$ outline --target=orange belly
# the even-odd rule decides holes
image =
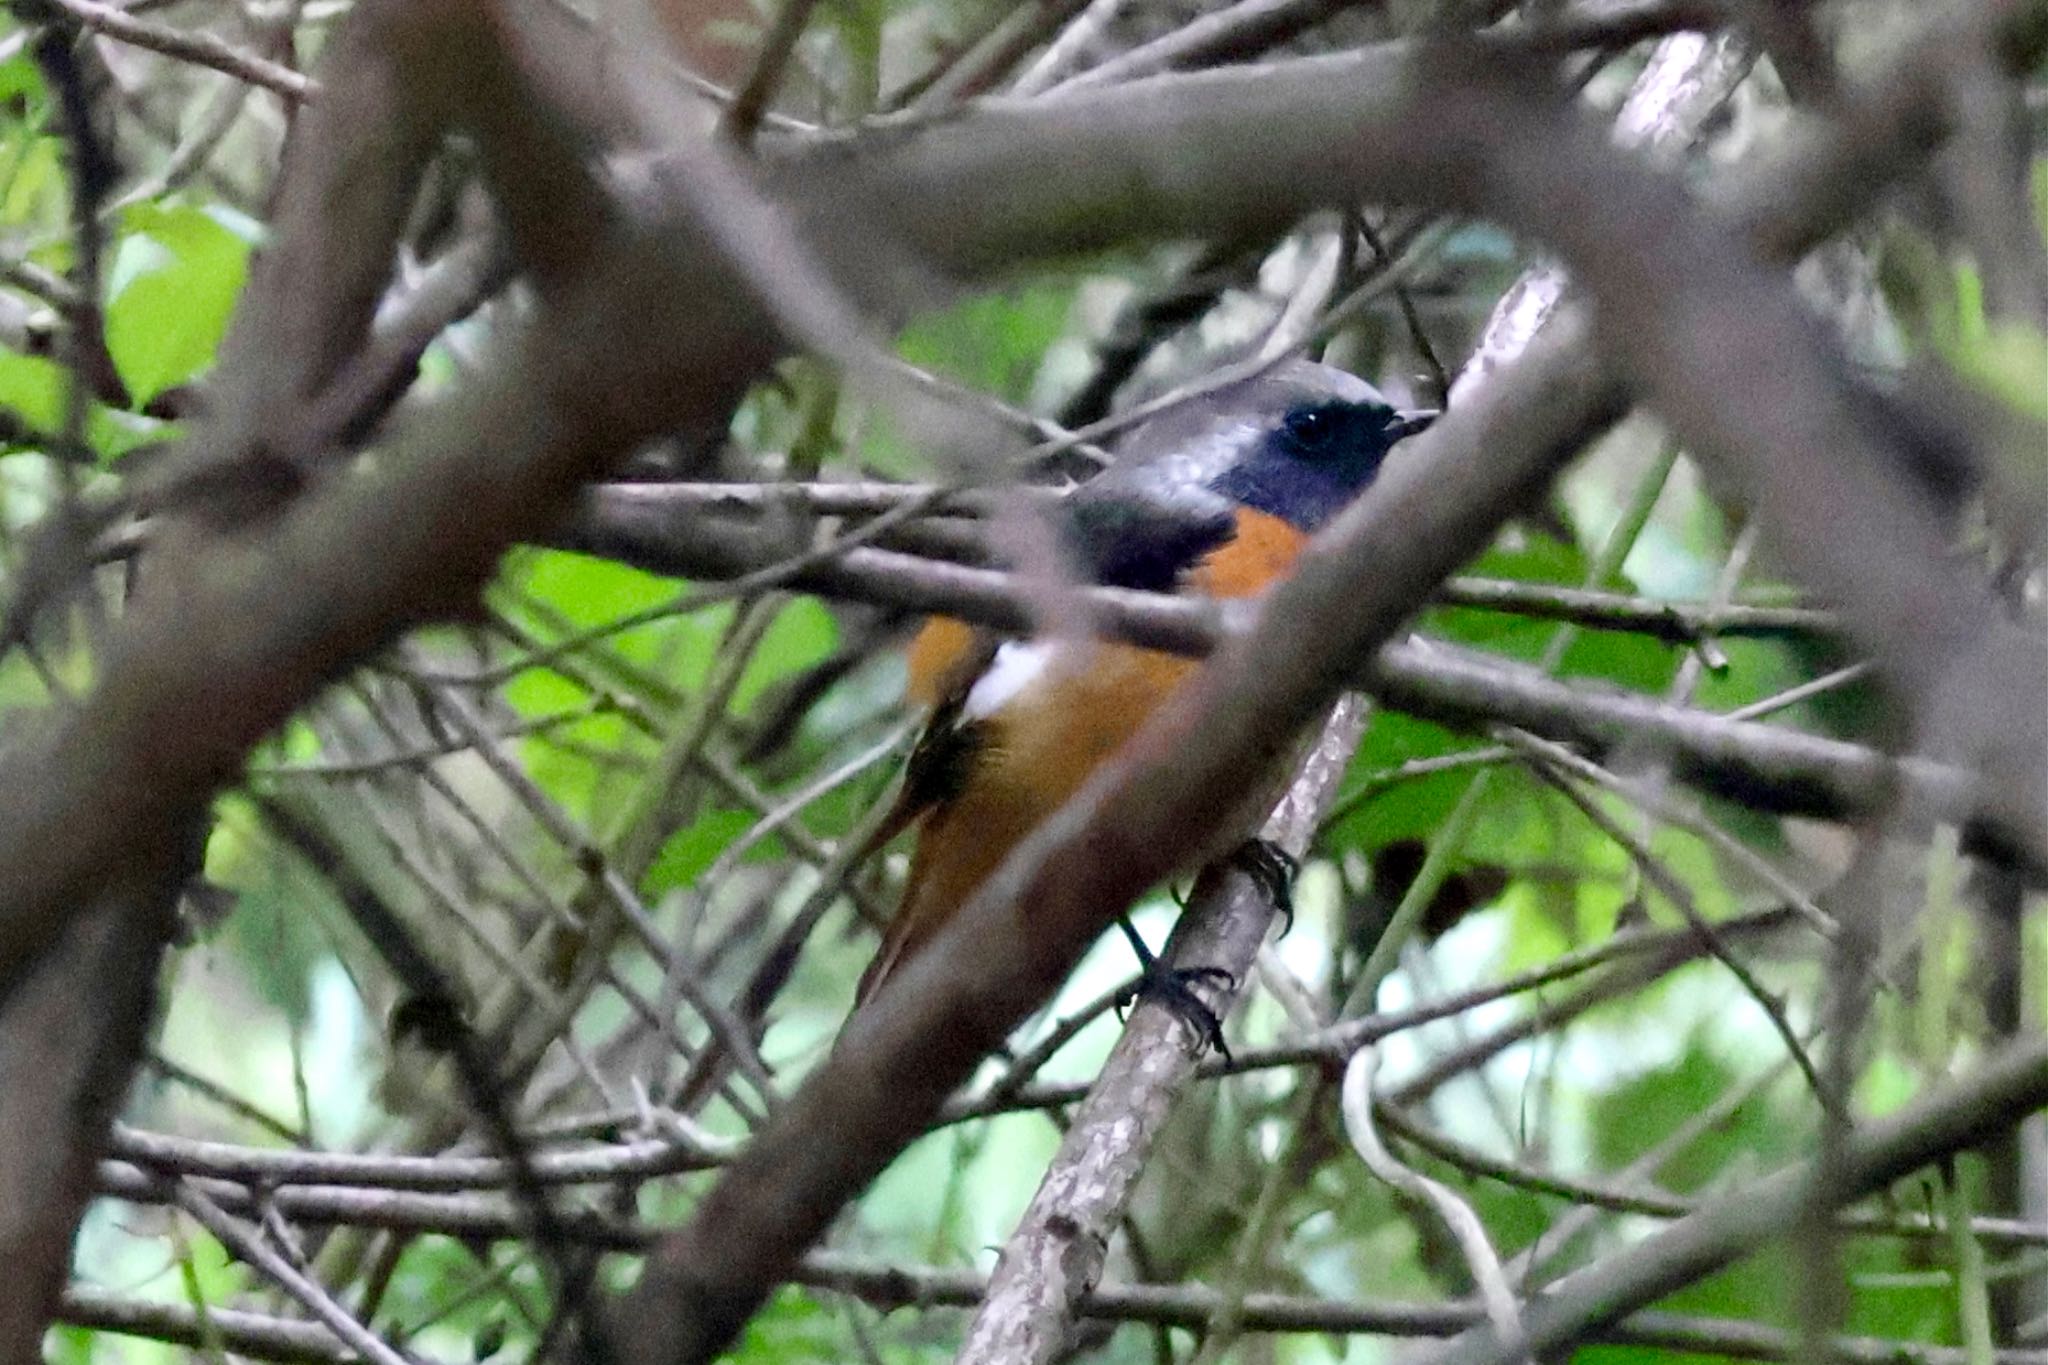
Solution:
[[[1200,660],[1109,642],[1076,642],[1061,647],[1043,673],[985,718],[970,774],[958,794],[923,817],[901,908],[861,988],[863,998],[960,909],[1016,846],[1083,785],[1097,768],[1117,752],[1201,668]],[[1288,570],[1306,539],[1279,519],[1240,509],[1237,536],[1206,558],[1188,577],[1193,590],[1219,598],[1252,597]],[[933,619],[911,647],[912,696],[931,702],[959,683],[958,671],[975,653],[973,633],[956,621]]]

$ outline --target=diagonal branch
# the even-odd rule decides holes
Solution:
[[[94,0],[40,0],[62,10],[97,34],[182,61],[216,70],[253,85],[273,91],[291,103],[313,99],[320,88],[304,74],[252,52],[242,50],[211,33],[186,31],[140,18],[121,7]]]
[[[1110,1239],[1147,1165],[1155,1139],[1192,1079],[1202,1043],[1169,1008],[1147,1001],[1137,1008],[1067,1132],[1035,1196],[1008,1242],[956,1359],[986,1365],[1057,1360],[1081,1300],[1099,1281]],[[1242,871],[1216,869],[1198,881],[1192,902],[1175,934],[1171,964],[1221,967],[1230,981],[1212,1004],[1220,1019],[1232,1006],[1249,975],[1274,913],[1269,893]],[[1362,706],[1341,702],[1287,795],[1261,833],[1293,857],[1302,858],[1334,797],[1363,726]]]
[[[1429,432],[1304,558],[1296,575],[1273,593],[1248,635],[1233,643],[1132,746],[1015,852],[921,957],[910,963],[901,991],[850,1021],[833,1055],[706,1197],[692,1221],[659,1249],[621,1315],[621,1342],[648,1362],[700,1362],[719,1352],[832,1217],[919,1131],[925,1118],[1011,1026],[1048,993],[1105,922],[1206,839],[1243,773],[1276,755],[1338,688],[1349,665],[1383,645],[1442,578],[1487,542],[1496,527],[1539,492],[1574,439],[1618,407],[1616,390],[1585,356],[1582,325],[1565,316],[1532,356]],[[1004,109],[1000,117],[1033,136],[1017,181],[980,187],[1027,232],[1047,230],[1045,185],[1109,179],[1080,198],[1127,207],[1153,224],[1192,207],[1195,181],[1182,172],[1204,160],[1203,135],[1237,151],[1245,115],[1275,93],[1266,83],[1215,73],[1148,84],[1142,119],[1159,134],[1136,163],[1102,120],[1107,94]],[[1294,89],[1301,109],[1330,112],[1329,90],[1378,92],[1377,126],[1392,126],[1401,149],[1429,149],[1427,182],[1400,152],[1376,169],[1389,189],[1434,200],[1502,178],[1511,185],[1531,172],[1515,123],[1565,117],[1495,89],[1465,108],[1452,82],[1391,80],[1382,54],[1296,63],[1323,78],[1315,90]],[[1778,205],[1756,204],[1748,221],[1771,248],[1793,247],[1847,204],[1841,163],[1814,169],[1821,184],[1781,183]],[[1286,179],[1353,172],[1382,145],[1353,128],[1312,176],[1282,150],[1235,180],[1224,210],[1256,222]],[[947,185],[923,184],[940,206],[954,207],[974,165],[974,122],[944,124],[928,135],[951,145],[933,159]],[[1896,145],[1879,154],[1853,140],[1842,159],[1860,168],[1899,160]],[[1570,129],[1573,150],[1605,172],[1613,155]],[[1252,123],[1262,134],[1283,116],[1269,106]]]
[[[1476,138],[1509,128],[1523,155],[1505,157],[1499,191],[1504,209],[1557,247],[1596,300],[1600,332],[1613,354],[1693,451],[1744,492],[1778,552],[1807,584],[1840,605],[1848,630],[1876,655],[1879,670],[1913,711],[1923,742],[1988,772],[1988,793],[2019,846],[2048,856],[2048,713],[2038,705],[2038,681],[2048,674],[2048,644],[2009,625],[1984,580],[1952,564],[1948,528],[1908,475],[1920,454],[1810,319],[1786,283],[1743,252],[1669,180],[1613,155],[1595,133],[1556,102],[1531,98],[1467,62],[1458,67],[1475,91],[1490,85],[1501,104],[1486,112],[1484,93],[1465,108]]]

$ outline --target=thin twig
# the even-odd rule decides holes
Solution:
[[[189,1185],[180,1187],[176,1202],[231,1251],[270,1278],[330,1329],[340,1339],[374,1365],[416,1365],[384,1342],[313,1278],[269,1245],[262,1233],[236,1219],[198,1189]]]
[[[213,69],[274,92],[293,102],[311,100],[319,94],[318,84],[298,71],[236,47],[210,33],[190,32],[136,17],[121,8],[95,0],[47,0],[96,33],[179,60]]]
[[[753,68],[727,108],[720,126],[720,132],[738,147],[745,148],[751,143],[818,0],[783,0],[763,41]]]
[[[1512,1358],[1528,1359],[1518,1305],[1482,1223],[1469,1205],[1446,1186],[1400,1164],[1381,1142],[1374,1127],[1371,1091],[1378,1050],[1367,1046],[1355,1054],[1346,1068],[1341,1091],[1341,1111],[1347,1133],[1357,1153],[1373,1175],[1415,1201],[1428,1205],[1442,1222],[1461,1251],[1491,1325]]]
[[[1680,807],[1644,781],[1630,781],[1560,745],[1516,731],[1507,734],[1509,747],[1622,797],[1650,814],[1700,837],[1731,858],[1799,913],[1823,940],[1831,940],[1840,932],[1836,920],[1775,865],[1706,816]]]
[[[204,1325],[196,1308],[122,1296],[90,1285],[69,1285],[56,1312],[57,1321],[93,1331],[121,1334],[191,1347],[200,1346],[210,1333],[223,1348],[250,1359],[274,1361],[290,1365],[358,1365],[363,1355],[322,1325],[301,1320],[207,1304]]]
[[[1106,31],[1123,9],[1125,0],[1090,0],[1086,7],[1074,17],[1031,65],[1012,84],[1009,94],[1019,97],[1037,96],[1049,91],[1091,54],[1092,49],[1102,42]]]
[[[1658,892],[1677,909],[1715,958],[1725,966],[1764,1013],[1824,1108],[1836,1108],[1832,1088],[1827,1086],[1786,1014],[1784,999],[1768,991],[1751,969],[1730,948],[1714,926],[1700,914],[1689,890],[1641,838],[1612,818],[1565,776],[1539,763],[1535,773],[1567,798],[1601,833],[1624,849]]]

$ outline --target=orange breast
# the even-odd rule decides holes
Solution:
[[[982,723],[987,737],[968,788],[934,819],[978,832],[975,842],[991,868],[1015,841],[1065,800],[1192,676],[1201,661],[1112,642],[1076,642],[1062,647],[1046,672]],[[1239,508],[1237,536],[1201,561],[1189,578],[1192,589],[1211,596],[1239,598],[1255,595],[1289,570],[1308,539],[1279,518]],[[976,663],[970,629],[951,620],[935,619],[919,634],[911,650],[912,689],[919,699],[935,699],[960,682],[959,671]]]
[[[1224,599],[1254,596],[1291,569],[1308,538],[1278,517],[1241,506],[1236,513],[1236,530],[1232,539],[1199,562],[1190,576],[1191,586],[1203,594]],[[977,634],[972,627],[951,618],[933,617],[921,628],[908,649],[908,698],[916,704],[933,707],[965,680],[964,671],[979,664]]]
[[[958,794],[923,816],[902,903],[859,992],[863,1001],[963,905],[1015,847],[1064,802],[1196,671],[1200,662],[1124,645],[1077,642],[1064,648],[1049,672],[981,722],[971,775]]]
[[[1230,541],[1204,557],[1190,576],[1191,586],[1205,595],[1221,598],[1240,598],[1256,595],[1289,572],[1308,542],[1307,536],[1279,517],[1241,506],[1236,510],[1236,533]]]

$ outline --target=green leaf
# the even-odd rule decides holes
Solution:
[[[8,154],[3,196],[0,196],[0,215],[12,230],[41,227],[54,229],[61,224],[64,209],[61,138],[26,135]]]
[[[1595,1160],[1599,1169],[1616,1171],[1661,1141],[1668,1131],[1717,1101],[1738,1078],[1697,1039],[1675,1063],[1632,1078],[1606,1091],[1594,1104]],[[1656,1183],[1680,1195],[1701,1189],[1754,1140],[1766,1136],[1772,1119],[1765,1104],[1752,1102],[1734,1118],[1711,1129],[1660,1168]]]
[[[1425,837],[1443,822],[1477,770],[1460,768],[1369,789],[1366,781],[1397,770],[1404,763],[1438,757],[1481,745],[1481,741],[1393,711],[1375,713],[1346,778],[1345,793],[1363,793],[1362,799],[1340,801],[1345,813],[1328,832],[1323,843],[1333,852],[1349,849],[1368,851],[1398,839]]]
[[[103,463],[117,460],[135,450],[160,443],[175,432],[176,424],[95,403],[90,412],[86,432],[88,441]]]
[[[0,350],[0,407],[13,411],[29,427],[42,432],[55,433],[63,427],[65,410],[66,376],[62,367],[45,358],[19,354],[9,350]]]
[[[22,424],[38,435],[55,436],[65,428],[68,378],[64,367],[47,358],[0,350],[0,408],[17,414]],[[94,404],[89,413],[85,433],[87,441],[103,461],[115,459],[139,447],[161,440],[167,423]]]
[[[560,551],[536,551],[520,555],[514,566],[514,578],[525,592],[551,606],[576,627],[589,627],[659,605],[676,598],[683,584],[595,557]]]
[[[1728,663],[1724,669],[1702,672],[1694,697],[1695,703],[1714,710],[1729,710],[1778,694],[1813,675],[1799,670],[1787,645],[1769,638],[1725,637],[1716,642]]]
[[[651,899],[693,885],[701,874],[714,863],[721,854],[752,825],[754,818],[750,812],[730,809],[709,810],[691,824],[672,835],[663,846],[643,881],[642,893]],[[766,849],[755,849],[756,853],[772,853],[778,851],[771,842]]]
[[[524,768],[550,797],[580,819],[589,820],[609,770],[588,755],[628,752],[639,736],[618,714],[595,714],[519,739],[518,746]],[[535,717],[570,711],[589,700],[584,690],[565,676],[544,667],[522,670],[503,690],[504,699],[522,716]]]
[[[247,271],[248,242],[205,210],[183,205],[145,203],[132,206],[123,214],[123,234],[115,249],[109,271],[106,340],[118,370],[139,407],[167,388],[190,379],[213,361]]]
[[[44,1344],[48,1365],[92,1365],[95,1357],[95,1343],[101,1334],[90,1329],[56,1324],[51,1328],[46,1336]]]
[[[1953,359],[1964,377],[2026,417],[2039,422],[2048,422],[2048,371],[2048,337],[2031,327],[2009,322],[1989,322],[1959,342]]]
[[[1066,331],[1076,289],[1070,281],[1051,280],[999,293],[980,294],[942,313],[921,319],[904,332],[899,346],[904,358],[1015,403],[1026,403],[1047,351]]]
[[[42,101],[45,89],[40,70],[28,47],[24,46],[16,50],[16,54],[0,64],[0,105]]]
[[[1671,647],[1647,635],[1608,631],[1583,631],[1576,634],[1566,650],[1558,670],[1561,676],[1594,678],[1618,687],[1644,692],[1662,693],[1668,686],[1675,670],[1677,656]]]
[[[810,668],[830,655],[837,642],[837,624],[829,611],[814,598],[796,598],[783,608],[765,633],[735,692],[733,708],[742,713],[749,711],[762,693],[776,682]]]
[[[558,640],[564,627],[574,631],[590,630],[673,603],[690,585],[596,558],[567,552],[539,551],[519,554],[507,579],[515,595],[507,614],[545,641]],[[684,615],[667,615],[593,641],[579,656],[589,663],[610,655],[658,673],[663,681],[682,692],[703,685],[717,648],[733,618],[733,604],[725,602]],[[515,599],[522,591],[536,610]]]
[[[777,1293],[746,1327],[731,1357],[738,1365],[807,1365],[817,1362],[846,1360],[845,1327],[806,1291],[791,1286]]]

